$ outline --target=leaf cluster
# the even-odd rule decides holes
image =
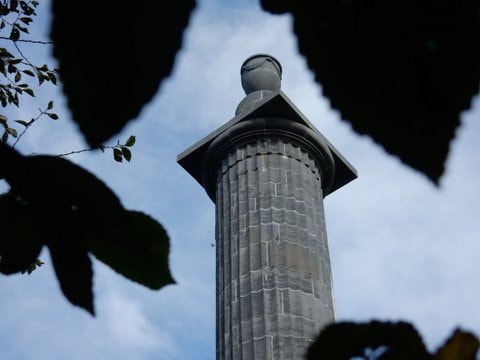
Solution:
[[[318,360],[322,359],[337,360],[359,359],[372,360],[378,359],[387,360],[475,360],[480,344],[479,340],[474,334],[457,328],[450,338],[434,353],[429,353],[424,344],[421,337],[412,324],[405,322],[388,322],[372,321],[367,323],[342,322],[329,325],[322,330],[316,340],[308,349],[306,360]]]
[[[140,212],[126,210],[112,191],[92,174],[63,158],[48,156],[34,156],[24,157],[6,144],[0,143],[0,173],[11,186],[9,193],[0,196],[0,219],[7,224],[0,239],[0,272],[6,275],[32,270],[40,264],[37,259],[40,252],[45,245],[49,250],[52,262],[63,293],[71,303],[94,313],[92,286],[93,272],[89,253],[124,276],[152,289],[158,289],[173,282],[168,266],[168,256],[169,244],[168,235],[160,224],[147,215]]]
[[[6,144],[10,136],[11,136],[17,140],[13,143],[13,148],[31,125],[32,125],[43,116],[46,116],[53,120],[58,120],[59,118],[57,114],[51,111],[54,105],[53,101],[49,101],[46,108],[44,110],[40,109],[38,115],[34,118],[29,119],[31,120],[14,120],[14,122],[24,127],[22,131],[19,135],[17,130],[9,125],[7,116],[0,115],[0,124],[4,127],[4,132],[1,140]]]
[[[19,107],[22,95],[26,94],[31,97],[35,97],[35,93],[32,87],[32,80],[36,79],[39,86],[46,82],[56,85],[58,81],[58,70],[49,68],[47,64],[39,65],[35,65],[24,55],[19,46],[18,43],[22,41],[31,41],[21,39],[21,34],[29,34],[29,27],[36,15],[35,11],[39,4],[37,1],[32,1],[2,0],[0,3],[0,34],[8,32],[9,36],[0,36],[0,38],[10,44],[10,48],[4,47],[0,47],[0,73],[2,77],[2,81],[0,81],[0,103],[5,112],[6,108],[11,105]],[[17,139],[15,145],[20,136],[19,130],[8,124],[6,115],[1,115],[2,118],[1,123],[4,129],[2,137],[2,142],[7,142],[10,136]],[[59,118],[57,114],[50,112],[40,110],[40,115],[30,120],[15,120],[15,122],[27,128],[35,122],[41,115],[46,115],[55,120]],[[53,107],[53,102],[49,102],[48,111]]]
[[[118,142],[115,146],[110,147],[113,149],[113,156],[115,161],[119,162],[123,162],[124,158],[127,162],[131,162],[132,154],[130,149],[129,148],[133,147],[136,141],[136,137],[132,134],[123,145]],[[101,145],[100,148],[103,152],[106,147],[107,146]]]
[[[87,171],[61,158],[67,155],[93,150],[111,148],[116,161],[130,161],[132,157],[131,148],[136,142],[135,136],[130,136],[125,143],[118,142],[113,146],[107,145],[61,154],[56,157],[42,156],[23,157],[13,149],[19,140],[32,125],[43,116],[57,121],[60,117],[53,111],[54,103],[51,101],[31,120],[15,120],[10,123],[6,115],[0,115],[0,124],[4,129],[0,150],[0,179],[5,179],[11,187],[8,193],[0,195],[0,220],[8,225],[0,241],[0,273],[7,275],[18,273],[30,273],[44,263],[37,258],[43,247],[47,247],[62,291],[70,302],[94,313],[92,286],[93,271],[89,254],[93,255],[126,277],[150,288],[157,289],[173,281],[168,268],[168,253],[169,239],[163,227],[149,216],[140,212],[126,210],[110,189]],[[37,87],[47,82],[57,86],[59,72],[45,64],[36,66],[23,54],[17,43],[24,41],[19,33],[29,33],[28,26],[33,20],[38,3],[34,1],[12,1],[0,1],[0,31],[11,31],[9,36],[0,38],[10,42],[14,49],[0,48],[0,99],[3,108],[22,105],[20,101],[23,94],[36,96],[28,81],[37,80]],[[15,138],[12,147],[6,145],[10,138]],[[17,130],[12,124],[23,127],[22,131]]]

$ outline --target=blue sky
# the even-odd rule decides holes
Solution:
[[[94,288],[97,317],[93,318],[84,311],[71,306],[61,294],[46,251],[40,256],[47,264],[30,275],[0,276],[0,358],[16,360],[39,359],[153,359],[204,360],[215,359],[215,282],[214,207],[204,191],[175,161],[179,153],[233,117],[236,106],[244,96],[240,83],[239,69],[244,59],[254,53],[267,52],[279,59],[284,69],[282,89],[297,106],[358,170],[359,178],[328,197],[325,204],[334,286],[337,319],[365,321],[372,319],[410,321],[419,329],[430,349],[434,349],[458,326],[480,334],[480,314],[478,307],[480,284],[476,276],[480,263],[480,204],[477,190],[480,179],[479,155],[480,101],[475,97],[471,110],[462,114],[462,124],[452,145],[445,175],[438,189],[422,175],[404,166],[366,137],[355,134],[330,106],[297,51],[289,16],[273,16],[261,11],[255,2],[242,3],[201,0],[184,38],[184,47],[177,57],[172,76],[162,84],[157,96],[142,112],[138,120],[110,141],[125,140],[131,134],[138,136],[131,163],[116,164],[110,154],[83,153],[69,158],[104,180],[120,197],[125,207],[149,213],[165,226],[171,238],[170,266],[177,283],[156,293],[130,282],[95,260]],[[38,108],[53,98],[61,120],[56,122],[46,119],[35,124],[18,145],[22,153],[42,152],[56,154],[86,147],[70,119],[60,88],[46,87],[30,107],[6,115],[10,118],[30,118]],[[48,35],[47,7],[43,5],[36,31]],[[25,49],[41,63],[48,61],[49,48]]]

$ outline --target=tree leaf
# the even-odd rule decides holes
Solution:
[[[24,127],[28,127],[29,123],[27,121],[21,120],[15,120],[15,122],[20,124],[24,126]]]
[[[135,144],[136,140],[136,137],[133,135],[131,135],[127,140],[125,144],[126,145],[124,146],[131,147]]]
[[[48,72],[47,75],[52,83],[55,85],[57,85],[57,78],[53,72]]]
[[[163,227],[153,219],[147,215],[140,212],[133,211],[129,211],[128,228],[128,232],[123,234],[120,238],[96,237],[90,237],[88,241],[89,250],[100,260],[127,278],[155,290],[159,289],[166,285],[174,283],[168,265],[169,243],[169,239]]]
[[[51,110],[52,109],[54,105],[53,101],[49,101],[47,106],[47,110]]]
[[[122,151],[116,148],[114,148],[113,151],[114,160],[118,162],[122,162],[123,160],[123,158]]]
[[[11,0],[10,3],[10,11],[16,11],[18,6],[18,0]]]
[[[51,35],[54,45],[54,55],[59,62],[64,91],[72,114],[91,147],[96,148],[122,129],[127,122],[137,117],[144,105],[149,102],[157,91],[162,80],[170,74],[176,54],[181,46],[183,34],[195,4],[195,0],[175,1],[166,6],[164,2],[140,0],[130,7],[120,6],[113,0],[107,0],[96,3],[95,11],[91,11],[91,4],[82,1],[70,2],[55,0],[52,3],[53,17]],[[124,73],[126,64],[124,57],[118,56],[119,52],[127,49],[136,55],[128,60],[128,67],[135,70],[135,76],[122,77],[118,74]],[[125,97],[125,89],[136,88],[128,96],[128,102]],[[107,64],[103,64],[97,59],[109,59]],[[71,13],[82,14],[82,17],[72,17]],[[95,56],[85,56],[85,54],[95,54]],[[140,69],[148,69],[148,71],[136,71]]]
[[[17,23],[14,25],[21,31],[25,33],[29,33],[28,27],[27,29],[26,27],[20,25]]]
[[[18,29],[14,27],[13,26],[9,37],[11,39],[9,40],[15,41],[19,40],[20,36],[20,33]]]
[[[33,21],[32,18],[28,17],[20,17],[19,20],[26,24],[27,25],[28,25]]]
[[[423,360],[428,360],[430,357],[420,336],[413,326],[409,323],[401,322],[397,323],[372,321],[373,322],[363,324],[349,322],[337,323],[326,326],[315,341],[308,350],[306,360],[326,359],[333,360],[343,360],[363,356],[367,348],[376,349],[382,347],[387,348],[388,359],[393,360],[402,360],[406,359]]]
[[[84,245],[77,237],[75,233],[69,232],[62,238],[58,238],[48,243],[53,266],[62,291],[65,296],[71,303],[84,309],[94,316],[94,311],[92,285],[92,280],[93,274],[92,265]]]
[[[11,135],[15,138],[17,138],[17,132],[14,128],[6,127],[5,130]]]
[[[22,70],[22,72],[32,77],[36,75],[32,72],[33,71],[26,69],[28,70]]]
[[[24,60],[21,58],[12,58],[14,59],[9,59],[8,62],[10,64],[15,65],[19,64]]]
[[[37,230],[37,225],[34,214],[30,207],[11,194],[0,194],[0,222],[1,226],[0,247],[0,272],[6,275],[8,275],[20,272],[34,262],[40,253],[43,245],[43,239],[41,235]]]
[[[117,196],[101,181],[87,171],[63,158],[48,156],[32,156],[24,157],[7,145],[0,143],[0,171],[16,194],[33,206],[38,209],[37,217],[44,213],[47,217],[45,227],[51,222],[53,227],[52,233],[60,224],[56,219],[52,224],[51,213],[64,216],[65,222],[72,220],[65,227],[71,231],[77,233],[81,231],[92,233],[99,231],[104,235],[108,234],[115,237],[123,232],[122,224],[127,215]],[[66,212],[70,215],[62,215]]]
[[[428,178],[437,183],[444,170],[444,166],[449,150],[449,145],[455,134],[461,112],[469,108],[473,97],[479,91],[480,67],[480,24],[478,17],[480,6],[475,0],[437,2],[408,0],[397,2],[379,0],[363,1],[328,0],[319,2],[280,0],[261,0],[262,8],[273,13],[290,13],[293,17],[293,29],[297,37],[299,51],[305,58],[324,94],[330,101],[333,108],[338,109],[343,119],[349,122],[357,133],[368,135],[388,152],[400,158],[404,163],[425,174]]]
[[[29,275],[39,267],[40,267],[44,264],[41,260],[37,259],[30,264],[29,264],[27,268],[23,269],[21,272],[22,274],[27,273]]]
[[[480,344],[479,340],[476,336],[469,332],[467,332],[457,329],[441,348],[437,352],[433,358],[433,360],[475,360]]]
[[[43,74],[44,73],[38,72],[37,73],[37,77],[39,81],[39,85],[40,85],[44,82],[46,78]]]
[[[8,73],[14,73],[18,71],[17,67],[14,64],[10,63],[9,62],[7,69]]]
[[[121,151],[124,158],[129,162],[131,161],[131,159],[132,155],[130,150],[126,147],[121,147]]]
[[[57,114],[53,113],[46,113],[47,116],[54,120],[58,120],[59,118]]]
[[[24,91],[28,94],[33,97],[35,97],[35,95],[32,89],[30,88],[26,88],[22,90]]]

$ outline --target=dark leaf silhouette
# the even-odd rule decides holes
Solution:
[[[385,322],[373,321],[369,323],[359,323],[345,322],[328,325],[323,329],[318,337],[308,350],[306,360],[324,359],[335,360],[348,360],[354,358],[373,358],[368,354],[376,353],[375,359],[392,360],[422,360],[426,359],[439,360],[475,360],[480,344],[478,338],[471,333],[457,329],[439,350],[433,355],[428,353],[420,336],[416,330],[411,324],[404,322]]]
[[[34,214],[29,207],[12,194],[2,194],[0,197],[0,218],[2,221],[0,232],[0,272],[7,275],[20,272],[29,267],[37,258],[43,246],[43,240],[37,229]]]
[[[173,282],[168,267],[169,239],[162,226],[146,215],[125,210],[116,195],[101,181],[87,171],[63,158],[47,156],[34,156],[24,157],[7,145],[0,142],[0,173],[10,185],[12,191],[26,209],[10,222],[17,224],[22,221],[24,213],[28,210],[39,225],[36,229],[43,238],[38,250],[28,252],[29,255],[8,272],[21,270],[20,264],[25,268],[35,259],[43,242],[47,245],[50,251],[53,264],[63,292],[71,303],[82,307],[93,314],[93,297],[91,287],[92,270],[87,251],[92,251],[98,258],[126,277],[152,289],[158,289],[167,284]],[[37,239],[30,234],[25,234],[24,242],[33,241]],[[4,245],[9,242],[2,242],[0,248],[1,254],[10,249]],[[10,207],[3,210],[0,206],[0,211],[11,211]],[[8,216],[16,216],[14,211]],[[7,200],[13,202],[10,196]]]
[[[462,111],[469,108],[472,97],[478,93],[480,74],[480,24],[478,17],[480,6],[479,1],[468,0],[459,2],[451,0],[433,1],[381,1],[330,0],[318,2],[279,0],[260,0],[264,9],[274,13],[292,13],[294,21],[294,32],[297,36],[299,50],[305,57],[324,93],[331,103],[359,134],[368,134],[388,152],[397,156],[405,163],[427,175],[432,181],[437,182],[444,171],[444,164]]]
[[[151,99],[158,89],[161,81],[170,74],[176,54],[181,46],[183,33],[195,4],[194,0],[171,2],[166,6],[164,2],[140,0],[132,6],[123,6],[112,0],[97,2],[94,10],[90,3],[81,1],[73,2],[54,0],[51,36],[54,43],[54,54],[60,64],[60,71],[69,107],[82,132],[92,147],[97,147],[123,128],[126,123],[137,116],[144,105]],[[72,14],[83,14],[80,16],[72,16]]]
[[[129,162],[131,161],[132,155],[130,150],[126,147],[121,147],[121,151],[124,158]]]
[[[74,305],[76,305],[86,310],[94,316],[94,311],[92,285],[92,280],[93,274],[92,265],[84,245],[74,232],[70,231],[69,233],[65,233],[63,237],[54,239],[48,243],[48,246],[55,271],[58,280],[62,291],[66,298]]]
[[[139,212],[131,211],[128,214],[128,221],[130,233],[118,238],[106,237],[90,237],[88,243],[89,250],[100,260],[119,273],[132,280],[140,283],[152,289],[159,289],[166,285],[174,283],[167,265],[168,263],[169,244],[168,237],[162,226],[147,215]]]
[[[457,329],[453,334],[447,341],[437,352],[433,359],[434,360],[475,360],[480,345],[480,341],[471,333]]]
[[[338,323],[327,326],[320,334],[314,343],[309,349],[307,355],[307,360],[327,359],[332,360],[347,360],[356,357],[362,357],[365,353],[365,349],[373,349],[384,348],[385,351],[381,358],[387,360],[403,360],[407,359],[416,360],[424,360],[431,359],[420,336],[412,325],[404,322],[397,323],[372,321],[371,323],[360,324],[348,322]]]

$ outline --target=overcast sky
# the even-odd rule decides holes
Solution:
[[[244,96],[239,77],[240,65],[246,57],[259,52],[271,53],[281,62],[284,71],[282,90],[311,121],[358,170],[359,178],[328,197],[325,202],[327,226],[332,265],[337,319],[365,321],[373,319],[411,321],[422,334],[430,349],[435,349],[458,326],[480,334],[480,313],[478,309],[480,285],[477,274],[480,267],[480,203],[478,194],[480,143],[480,102],[476,98],[470,110],[462,115],[462,125],[452,146],[445,174],[438,189],[422,175],[406,167],[366,137],[358,136],[330,107],[297,51],[289,16],[273,16],[261,11],[256,2],[202,0],[196,10],[184,38],[184,47],[177,57],[173,75],[163,83],[157,95],[136,121],[110,142],[123,141],[131,134],[138,136],[131,164],[115,163],[111,154],[83,154],[69,157],[101,178],[119,195],[125,207],[146,212],[161,222],[171,237],[170,266],[177,285],[153,292],[127,280],[94,259],[94,278],[96,318],[69,304],[61,293],[46,251],[40,255],[46,264],[31,275],[0,276],[0,358],[14,360],[83,359],[163,359],[210,360],[215,358],[215,286],[214,205],[200,186],[175,161],[179,153],[233,117],[236,106]],[[33,152],[57,154],[86,147],[70,119],[59,88],[46,88],[31,108],[8,114],[9,118],[30,118],[41,103],[53,98],[61,120],[55,122],[46,119],[33,126],[22,140],[19,149],[26,154]],[[36,31],[44,36],[48,35],[47,8],[40,12]],[[28,50],[43,63],[48,48]]]

